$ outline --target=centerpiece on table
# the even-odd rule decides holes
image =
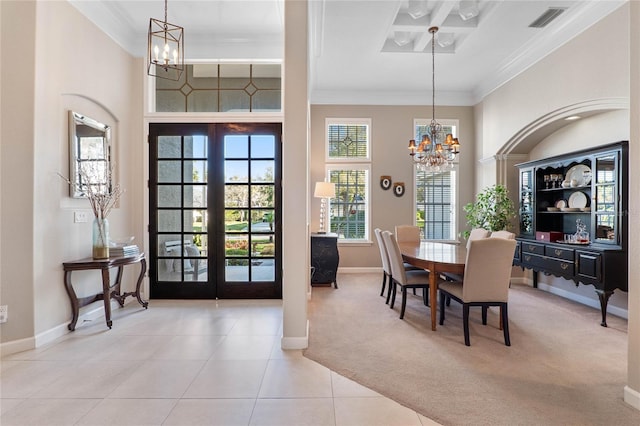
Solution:
[[[94,214],[92,232],[93,236],[92,241],[92,255],[94,259],[108,259],[110,242],[109,235],[109,227],[108,216],[114,206],[116,205],[124,191],[119,184],[112,185],[112,170],[108,168],[102,172],[98,172],[80,167],[78,172],[80,179],[78,186],[83,195],[88,199]],[[70,184],[72,184],[69,180],[63,177]]]

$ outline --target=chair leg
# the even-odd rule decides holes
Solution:
[[[382,285],[380,296],[382,297],[384,294],[384,292],[386,285],[387,276],[385,272],[383,272],[383,276]]]
[[[450,306],[451,300],[452,299],[448,296],[446,296],[446,305],[447,307]]]
[[[469,330],[469,305],[467,304],[463,304],[463,324],[464,334],[465,344],[466,346],[470,346]]]
[[[428,288],[423,288],[423,302],[425,306],[429,306],[429,293]]]
[[[445,304],[445,296],[441,291],[440,293],[439,302],[440,310],[439,325],[443,325],[445,317],[445,308],[444,310]],[[434,303],[433,300],[432,303]]]
[[[390,303],[390,309],[394,309],[393,308],[395,302],[396,294],[396,284],[395,282],[391,284],[393,285],[391,300]]]
[[[482,324],[485,325],[487,324],[487,316],[488,306],[484,305],[482,307]]]
[[[392,292],[392,287],[396,286],[395,285],[393,281],[393,279],[391,275],[389,275],[388,278],[388,287],[387,291],[386,304],[389,304]]]
[[[501,304],[500,309],[500,313],[499,317],[500,317],[499,325],[499,329],[502,330],[503,330],[503,317],[502,319],[503,312],[503,308]]]
[[[504,303],[501,307],[501,315],[503,328],[505,344],[507,346],[511,346],[510,341],[508,326],[508,320],[507,303]]]
[[[407,290],[405,287],[402,292],[402,302],[401,306],[400,319],[403,319],[405,311],[406,305],[407,294]]]

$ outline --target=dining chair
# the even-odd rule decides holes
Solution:
[[[383,276],[380,296],[384,296],[384,292],[386,285],[388,279],[389,282],[389,287],[391,287],[391,267],[389,262],[389,258],[384,243],[382,235],[382,230],[379,228],[375,228],[374,231],[378,245],[380,253],[382,264],[383,272]]]
[[[398,243],[408,242],[415,243],[419,243],[421,240],[421,232],[419,227],[414,225],[395,225],[395,236]],[[407,263],[404,263],[405,270],[421,270],[421,268],[411,265]],[[416,292],[414,287],[413,292],[414,296]]]
[[[501,230],[502,231],[497,231],[491,232],[490,238],[498,238],[511,239],[515,239],[515,233],[509,231]]]
[[[409,242],[420,242],[421,238],[420,231],[420,227],[413,225],[395,225],[395,237],[398,243]]]
[[[469,243],[472,241],[489,237],[491,232],[485,229],[481,228],[475,228],[470,231],[466,246],[467,250],[469,249]],[[462,281],[463,277],[462,275],[453,273],[445,273],[441,275],[443,275],[447,280],[452,281]],[[449,305],[450,301],[449,298],[446,302],[448,307]]]
[[[514,249],[516,245],[515,239],[492,238],[470,241],[467,253],[463,280],[454,282],[443,280],[439,282],[440,300],[440,325],[443,325],[445,317],[445,298],[451,298],[463,305],[463,325],[465,345],[470,346],[469,329],[469,307],[474,306],[482,306],[482,324],[487,325],[487,310],[489,306],[500,306],[502,328],[506,347],[511,345],[508,327],[508,312],[507,308],[508,296]]]
[[[399,245],[394,235],[388,231],[382,231],[382,237],[388,254],[392,272],[390,281],[391,295],[390,308],[393,309],[396,295],[397,287],[400,287],[402,294],[402,299],[400,315],[400,319],[403,319],[406,306],[407,290],[419,288],[423,289],[423,303],[428,306],[429,272],[424,270],[405,270]]]

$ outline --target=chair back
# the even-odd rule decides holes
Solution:
[[[403,266],[403,261],[401,252],[397,241],[394,235],[389,231],[383,231],[382,234],[384,244],[388,254],[393,279],[402,285],[406,285],[407,281],[405,270]]]
[[[473,302],[507,302],[513,258],[516,245],[516,239],[490,238],[470,241],[467,253],[463,283],[463,298],[464,303]]]
[[[515,239],[515,233],[510,232],[508,231],[503,230],[499,231],[495,231],[491,233],[490,238],[496,238],[511,239]]]
[[[467,249],[469,249],[469,244],[471,241],[486,238],[490,236],[491,232],[485,229],[481,228],[475,228],[470,231],[470,233],[467,242]]]
[[[374,231],[378,245],[382,262],[382,266],[385,273],[392,276],[392,272],[388,255],[382,235],[382,230],[377,227]]]
[[[395,228],[395,238],[398,243],[411,242],[420,242],[421,238],[420,233],[420,229],[418,226],[410,225],[396,225]]]

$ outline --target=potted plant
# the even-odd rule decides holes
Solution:
[[[511,221],[516,215],[514,204],[508,196],[508,191],[506,187],[499,184],[486,188],[477,195],[475,203],[469,203],[463,207],[466,214],[467,224],[471,229],[478,228],[483,228],[490,231],[508,230],[511,225]],[[470,235],[470,229],[463,233],[465,240]]]

